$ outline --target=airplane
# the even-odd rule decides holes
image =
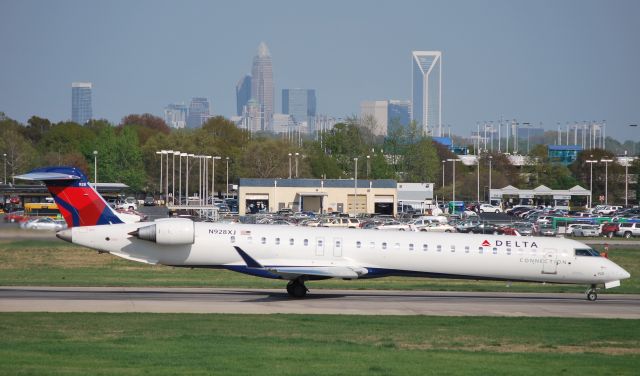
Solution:
[[[178,267],[224,269],[265,278],[287,280],[286,290],[291,297],[302,298],[308,293],[305,282],[332,278],[350,280],[398,276],[551,283],[589,285],[585,298],[590,301],[596,301],[598,286],[603,285],[606,289],[620,286],[620,281],[631,277],[628,272],[587,245],[571,239],[559,238],[461,234],[455,233],[395,232],[359,229],[324,228],[199,222],[184,218],[163,218],[151,222],[123,223],[93,188],[82,171],[72,167],[49,167],[34,170],[17,178],[43,181],[58,204],[69,228],[58,232],[57,237],[66,241],[137,262]]]

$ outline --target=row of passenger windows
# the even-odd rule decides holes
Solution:
[[[436,252],[442,252],[444,247],[442,245],[430,246],[425,243],[416,246],[414,243],[408,243],[408,251],[413,251],[420,249],[425,252],[427,252],[431,249],[435,249]],[[355,245],[357,249],[365,248],[376,249],[376,242],[372,241],[364,243],[361,241],[356,241]],[[391,244],[387,242],[382,242],[380,246],[382,250],[393,249],[401,249],[401,244],[396,242]],[[479,254],[483,254],[485,250],[494,254],[498,254],[498,248],[494,247],[492,248],[479,246],[477,249]],[[452,253],[455,253],[457,249],[455,245],[450,245],[447,250]],[[317,239],[317,247],[323,247],[325,242],[321,239]],[[274,245],[281,245],[281,239],[278,237],[274,238]],[[295,245],[295,238],[288,238],[288,244],[292,246]],[[260,244],[267,244],[267,237],[260,237]],[[464,246],[464,253],[471,253],[471,246]],[[309,246],[309,239],[303,239],[303,246]],[[341,240],[335,240],[335,247],[341,247]],[[506,255],[512,255],[512,248],[506,248]],[[231,243],[236,243],[236,237],[231,235],[230,239]],[[250,244],[253,239],[249,235],[246,239]],[[519,254],[523,254],[524,250],[520,248],[517,250]],[[533,253],[537,252],[535,248],[529,250]]]

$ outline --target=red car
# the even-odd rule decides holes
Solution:
[[[10,213],[6,214],[4,218],[6,222],[15,223],[20,223],[25,221],[29,219],[29,217],[24,215],[24,211],[17,211]]]
[[[608,223],[604,223],[601,229],[601,234],[606,237],[612,238],[619,229],[619,223],[610,222]]]

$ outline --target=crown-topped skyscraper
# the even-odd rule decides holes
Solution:
[[[251,97],[257,101],[261,108],[262,116],[262,131],[272,131],[271,127],[274,109],[274,87],[272,63],[272,59],[266,44],[262,41],[258,48],[258,54],[254,57],[253,62],[251,84]]]

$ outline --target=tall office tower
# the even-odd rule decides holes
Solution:
[[[388,126],[392,126],[390,125],[395,124],[407,128],[410,122],[411,112],[411,101],[395,100],[389,100],[388,111]]]
[[[244,107],[243,112],[244,124],[245,124],[244,128],[251,133],[258,132],[262,131],[263,121],[263,115],[260,104],[254,99],[250,99]]]
[[[271,131],[271,125],[272,115],[274,111],[274,88],[272,64],[272,60],[268,49],[265,43],[261,42],[258,48],[258,54],[254,57],[253,61],[251,85],[251,97],[257,101],[262,108],[263,119],[262,128],[263,131]]]
[[[199,97],[194,97],[191,101],[189,106],[189,110],[187,120],[187,128],[197,128],[201,127],[204,122],[209,118],[210,111],[210,107],[207,98]]]
[[[72,121],[82,125],[92,119],[92,82],[74,82],[72,85]]]
[[[442,122],[442,62],[441,51],[412,51],[412,120],[415,120],[423,129],[426,135],[443,137]]]
[[[282,113],[291,115],[295,124],[303,125],[303,123],[306,123],[306,132],[312,132],[315,130],[316,104],[316,99],[315,90],[311,89],[282,89]]]
[[[187,120],[188,112],[187,106],[183,104],[170,104],[164,108],[164,120],[169,126],[173,128],[180,129],[185,128]]]
[[[243,111],[244,107],[248,102],[251,98],[251,76],[247,74],[242,78],[238,82],[236,86],[237,114],[238,116],[242,116]]]
[[[361,110],[361,121],[364,121],[365,125],[368,125],[374,135],[386,135],[388,126],[388,109],[389,103],[385,100],[381,101],[363,101],[360,106]],[[375,124],[369,121],[371,120],[375,120]]]

